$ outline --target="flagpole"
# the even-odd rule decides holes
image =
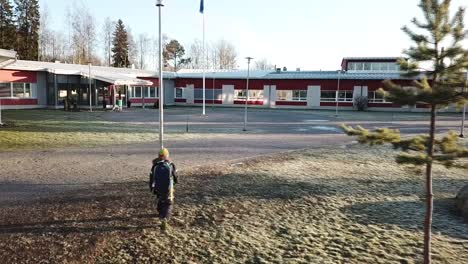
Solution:
[[[164,108],[163,104],[164,102],[163,77],[163,53],[162,46],[163,48],[162,41],[162,10],[161,10],[164,5],[162,0],[158,0],[157,3],[158,10],[159,14],[159,63],[159,100],[159,137],[160,149],[164,149],[164,112],[163,114]]]
[[[206,115],[206,108],[205,104],[206,104],[205,100],[206,100],[205,96],[206,82],[206,68],[207,62],[206,57],[206,53],[205,34],[205,13],[203,9],[203,115]]]

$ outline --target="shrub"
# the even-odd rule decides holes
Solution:
[[[365,111],[368,107],[368,97],[366,96],[360,96],[356,98],[355,98],[354,102],[354,106],[356,107],[358,111]]]

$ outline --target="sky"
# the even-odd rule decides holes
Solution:
[[[402,26],[409,25],[412,18],[421,16],[421,12],[417,5],[420,0],[252,0],[205,0],[206,41],[210,42],[224,39],[236,45],[238,56],[238,64],[240,68],[247,68],[247,63],[243,58],[249,56],[258,59],[266,58],[272,64],[292,70],[299,68],[303,70],[338,70],[343,57],[378,56],[400,56],[405,48],[409,47],[411,43],[407,36],[400,30]],[[98,24],[98,33],[100,33],[104,19],[109,16],[112,20],[122,19],[125,24],[130,26],[133,34],[137,36],[141,33],[147,33],[151,36],[157,36],[158,18],[154,0],[75,0],[84,2],[94,15]],[[202,16],[199,12],[200,0],[165,0],[163,11],[163,33],[174,39],[179,40],[187,49],[195,39],[202,39]],[[42,6],[47,5],[50,15],[51,25],[54,29],[65,31],[65,10],[74,0],[39,0]],[[468,5],[464,0],[452,0],[453,7]]]

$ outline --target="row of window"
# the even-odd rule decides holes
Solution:
[[[263,90],[249,90],[249,97],[248,95],[249,100],[263,100],[264,96],[264,94]],[[247,95],[246,90],[235,90],[234,95],[234,99],[241,100],[245,100]]]
[[[320,102],[353,102],[354,95],[353,91],[332,91],[322,90],[321,95]],[[307,101],[307,90],[277,90],[276,95],[277,101]],[[367,96],[370,103],[386,102],[384,98],[380,93],[373,91],[369,91]],[[220,101],[222,97],[222,90],[205,90],[205,98],[209,99],[213,98]],[[263,90],[249,90],[249,100],[264,100],[264,94]],[[241,100],[246,100],[246,90],[235,90],[234,95],[234,99]],[[182,88],[175,88],[175,92],[176,98],[185,98],[184,89]],[[194,99],[203,99],[202,89],[195,89]]]
[[[353,91],[321,91],[321,99],[319,99],[323,102],[338,102],[336,101],[343,102],[353,102]]]
[[[148,87],[144,86],[142,87],[137,86],[133,87],[129,87],[128,91],[129,97],[130,98],[158,98],[158,96],[159,92],[157,87]]]
[[[33,85],[29,83],[18,83],[14,82],[16,83],[0,83],[0,97],[7,98],[35,98],[35,93]]]
[[[307,101],[307,90],[296,90],[292,91],[288,90],[279,90],[277,91],[276,92],[277,97],[276,95],[278,101]]]
[[[353,91],[321,91],[321,102],[353,102]],[[379,103],[386,102],[383,95],[379,93],[374,91],[370,91],[367,96],[369,104],[370,103]]]
[[[383,62],[384,63],[378,62],[349,62],[348,65],[347,70],[350,71],[372,71],[391,72],[400,71],[400,67],[398,64],[391,62],[393,63]]]

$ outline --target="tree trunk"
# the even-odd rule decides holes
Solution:
[[[424,227],[424,264],[431,264],[431,236],[432,238],[431,229],[432,225],[433,205],[433,199],[432,176],[432,169],[434,152],[435,136],[436,107],[432,104],[431,109],[430,132],[430,140],[428,148],[428,156],[429,160],[426,167],[426,211]]]

